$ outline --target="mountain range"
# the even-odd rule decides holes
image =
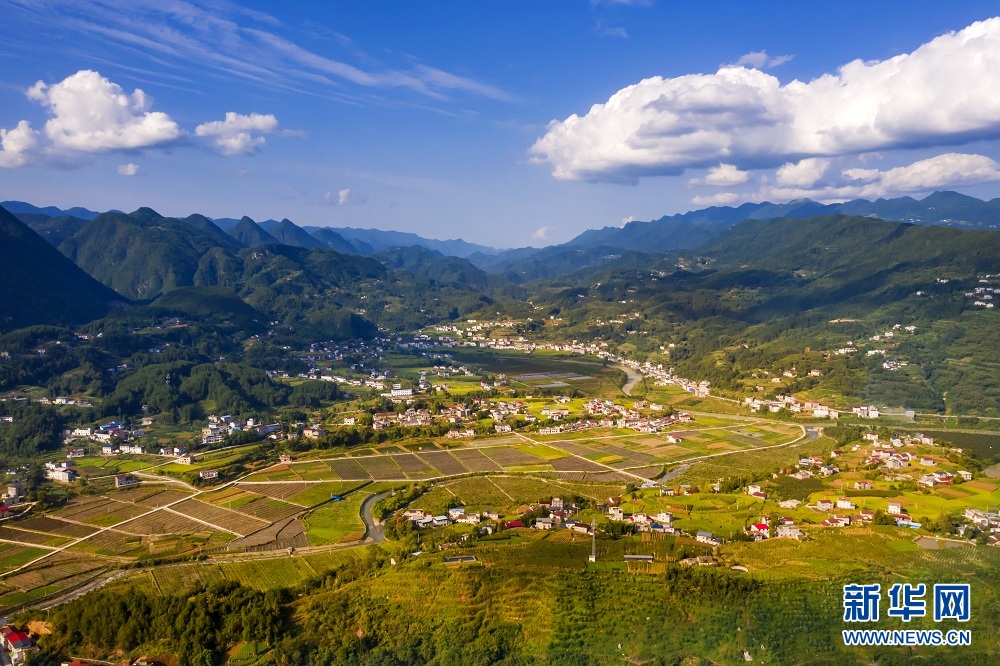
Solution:
[[[952,226],[968,229],[1000,229],[1000,199],[985,201],[955,192],[936,192],[921,200],[906,196],[872,201],[860,199],[842,203],[824,204],[805,199],[779,204],[767,202],[706,208],[648,221],[633,221],[622,226],[588,230],[563,244],[539,248],[531,247],[503,250],[467,242],[461,239],[445,240],[428,239],[411,233],[373,229],[298,226],[287,219],[255,222],[249,217],[212,219],[213,225],[229,234],[245,247],[254,247],[272,242],[315,249],[325,247],[341,253],[369,256],[390,249],[402,247],[422,247],[445,256],[460,257],[487,271],[517,274],[523,282],[559,274],[561,264],[576,268],[597,264],[621,251],[664,252],[698,247],[740,221],[748,219],[801,218],[837,214],[876,218],[922,225]],[[1,204],[57,246],[101,214],[83,208],[60,209],[51,206],[42,208],[20,201],[6,201]]]

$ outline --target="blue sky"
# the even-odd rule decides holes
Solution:
[[[0,198],[95,209],[152,207],[165,214],[291,219],[301,225],[379,227],[508,247],[563,242],[585,229],[649,219],[710,205],[804,197],[830,201],[956,189],[988,199],[1000,193],[1000,25],[981,2],[689,3],[651,1],[274,3],[191,0],[100,0],[93,2],[0,0],[4,36],[0,42]]]

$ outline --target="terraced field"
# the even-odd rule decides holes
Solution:
[[[172,508],[177,512],[241,536],[260,530],[267,526],[268,522],[245,514],[215,506],[207,503],[192,499],[183,502]]]
[[[90,526],[77,524],[49,517],[39,517],[31,518],[13,523],[10,525],[23,529],[76,538],[83,537],[94,533],[98,529]]]
[[[470,471],[475,472],[503,472],[503,467],[485,455],[483,451],[476,449],[455,450],[451,454],[455,458]]]
[[[210,528],[204,524],[193,520],[181,514],[168,509],[160,509],[129,522],[117,529],[134,535],[167,534],[188,534],[203,531]]]

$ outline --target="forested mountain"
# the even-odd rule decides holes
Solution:
[[[271,243],[279,243],[277,239],[254,222],[251,218],[244,216],[236,225],[227,230],[230,235],[244,247],[254,247]]]
[[[310,235],[307,231],[296,225],[286,218],[269,230],[269,233],[281,243],[286,245],[305,248],[314,249],[325,247],[324,243]]]
[[[87,274],[60,253],[49,243],[10,213],[0,206],[0,317],[0,332],[35,324],[79,324],[104,316],[111,308],[123,306],[125,299]]]
[[[1000,410],[1000,385],[995,372],[1000,356],[995,344],[997,313],[968,296],[1000,273],[1000,232],[913,225],[846,216],[824,216],[806,219],[745,220],[698,249],[666,255],[628,255],[607,264],[533,285],[532,303],[562,316],[561,334],[586,339],[611,339],[643,355],[662,355],[667,344],[674,345],[664,359],[686,376],[708,379],[721,388],[752,389],[762,372],[780,373],[791,368],[824,367],[824,379],[795,380],[800,389],[819,382],[851,398],[937,411],[946,408],[959,412]],[[895,326],[913,326],[915,332],[882,343],[868,340]],[[874,352],[833,356],[830,350],[868,344]],[[885,360],[909,365],[884,367]]]
[[[373,254],[373,249],[366,243],[362,241],[349,241],[342,236],[331,229],[327,228],[320,228],[312,232],[313,237],[320,241],[323,245],[337,252],[345,254],[355,254],[368,255]]]
[[[66,215],[51,217],[43,214],[29,213],[14,214],[20,220],[53,245],[57,247],[63,242],[77,233],[87,224],[88,220]]]
[[[604,246],[637,251],[659,252],[694,248],[706,242],[727,228],[745,219],[804,218],[836,214],[873,217],[890,221],[901,221],[924,225],[946,225],[972,229],[1000,229],[1000,199],[984,201],[954,192],[935,192],[921,201],[908,197],[871,201],[859,200],[827,205],[806,199],[780,204],[764,203],[747,203],[737,207],[713,207],[665,217],[649,222],[635,221],[622,226],[586,231],[564,245],[572,247]]]
[[[225,257],[218,256],[239,249],[238,242],[202,216],[192,216],[184,220],[163,217],[149,208],[141,208],[131,214],[107,213],[100,215],[73,236],[62,243],[59,250],[92,276],[131,299],[149,299],[176,287],[193,285],[197,283],[232,284],[236,277]],[[211,278],[201,278],[200,273],[211,273]],[[210,250],[219,250],[210,256]]]

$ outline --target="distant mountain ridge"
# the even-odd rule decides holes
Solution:
[[[586,231],[563,245],[581,247],[607,246],[628,250],[659,252],[697,247],[740,221],[782,218],[802,218],[839,214],[863,217],[874,217],[888,221],[905,222],[926,226],[931,225],[955,226],[966,229],[1000,229],[1000,198],[986,201],[955,192],[935,192],[920,201],[909,196],[871,201],[861,199],[835,204],[823,204],[806,198],[781,204],[767,202],[743,204],[737,207],[711,207],[663,217],[649,222],[633,221],[621,227],[608,227]]]
[[[54,206],[38,207],[29,203],[18,201],[2,201],[0,205],[9,212],[15,215],[26,214],[31,214],[44,215],[48,217],[52,217],[69,216],[89,221],[101,214],[81,207],[75,207],[63,210]]]
[[[870,201],[861,199],[835,204],[825,204],[806,199],[777,204],[766,202],[704,208],[648,221],[633,221],[622,226],[587,230],[566,243],[540,248],[529,247],[501,250],[457,239],[445,240],[428,239],[413,233],[362,228],[299,226],[287,219],[256,222],[247,217],[210,219],[196,214],[187,218],[206,231],[223,247],[234,247],[219,237],[231,238],[236,247],[254,247],[274,243],[312,249],[327,248],[340,253],[368,256],[409,247],[419,247],[441,255],[465,259],[486,272],[506,274],[523,283],[613,261],[621,252],[659,253],[691,249],[702,246],[742,220],[792,219],[841,214],[923,225],[952,226],[967,229],[1000,229],[1000,198],[985,201],[957,192],[936,192],[920,200],[908,196]],[[12,202],[15,214],[54,245],[60,246],[85,229],[99,215],[81,207],[64,211],[54,207],[41,208],[22,202]]]

